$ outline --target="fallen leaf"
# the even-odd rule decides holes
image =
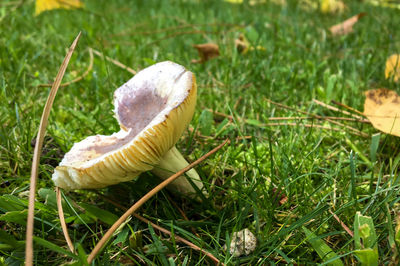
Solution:
[[[235,41],[235,46],[238,52],[242,54],[246,54],[249,51],[257,50],[261,51],[265,51],[266,50],[264,47],[260,46],[255,46],[257,47],[252,46],[245,36],[242,34],[240,34],[238,38]]]
[[[318,2],[313,0],[299,0],[299,6],[302,10],[307,11],[314,11],[318,9]]]
[[[370,121],[375,128],[385,133],[393,135],[400,137],[400,98],[398,94],[394,91],[383,88],[379,89],[376,89],[365,91],[366,99],[364,105],[364,113]]]
[[[249,0],[249,2],[248,2],[250,6],[253,6],[267,3],[268,2],[278,5],[286,5],[286,0],[268,0],[270,1],[264,0]],[[241,0],[223,0],[226,2],[233,4],[241,4],[245,1]]]
[[[197,49],[198,53],[199,53],[200,59],[194,59],[193,58],[192,63],[203,63],[211,59],[219,56],[219,47],[217,44],[211,43],[205,43],[207,44],[203,44],[193,45],[193,47]]]
[[[262,4],[264,4],[268,1],[264,0],[249,0],[249,5],[252,6]]]
[[[400,2],[399,4],[397,0],[397,2],[392,0],[369,0],[365,2],[376,6],[385,7],[397,9],[400,9]]]
[[[238,52],[244,54],[248,52],[250,45],[249,41],[247,40],[243,34],[240,34],[238,38],[235,41],[235,46]]]
[[[338,0],[321,0],[320,7],[321,12],[324,13],[342,13],[346,8],[346,6],[342,1]]]
[[[386,79],[392,78],[393,77],[394,82],[395,82],[399,81],[400,77],[400,54],[393,54],[387,59],[386,64],[385,71],[385,75]]]
[[[243,0],[223,0],[226,2],[233,4],[242,4],[243,2]]]
[[[58,9],[62,8],[63,9],[67,9],[80,8],[84,6],[82,2],[79,0],[36,0],[35,13],[35,15],[38,15],[43,12],[49,10]]]
[[[333,36],[344,35],[353,32],[353,27],[356,22],[362,17],[366,15],[366,13],[360,13],[346,20],[339,24],[333,26],[329,28]]]

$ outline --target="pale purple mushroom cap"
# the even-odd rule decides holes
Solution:
[[[91,136],[75,144],[56,168],[52,178],[56,186],[67,189],[100,188],[134,179],[141,173],[152,169],[160,160],[162,156],[174,146],[191,120],[195,109],[197,88],[194,74],[182,66],[172,62],[166,61],[151,66],[139,72],[131,79],[115,91],[114,96],[115,115],[121,127],[120,131],[109,136],[101,135]]]

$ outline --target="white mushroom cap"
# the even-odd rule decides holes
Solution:
[[[172,62],[166,61],[151,66],[139,72],[130,80],[115,91],[114,98],[115,114],[121,127],[120,131],[109,136],[99,135],[89,137],[73,145],[72,149],[67,153],[53,174],[52,179],[56,186],[67,189],[100,188],[126,181],[132,180],[142,172],[150,170],[159,163],[162,156],[174,146],[191,120],[195,109],[197,88],[194,74],[182,66]]]

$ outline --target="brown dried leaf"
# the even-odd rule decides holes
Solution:
[[[329,29],[333,36],[345,35],[349,33],[353,32],[353,27],[355,23],[357,23],[360,18],[366,15],[366,13],[360,13],[346,20],[339,24],[333,26],[329,28]]]
[[[219,47],[217,44],[211,43],[205,43],[207,44],[203,44],[193,45],[193,47],[197,49],[200,57],[200,59],[194,59],[193,58],[192,63],[203,63],[211,59],[219,56]]]
[[[378,89],[369,90],[365,92],[366,98],[364,105],[364,113],[370,121],[375,128],[385,133],[393,135],[400,137],[400,98],[395,91],[393,91],[386,89],[382,88]]]
[[[400,54],[393,54],[387,59],[386,64],[385,71],[385,75],[386,79],[393,77],[394,82],[398,82],[400,78]]]

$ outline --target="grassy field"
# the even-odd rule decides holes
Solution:
[[[337,255],[345,265],[356,264],[364,252],[355,250],[369,247],[366,240],[360,248],[346,229],[357,231],[354,225],[356,213],[371,217],[377,235],[372,244],[378,248],[379,265],[397,263],[396,220],[399,213],[399,139],[393,136],[380,133],[369,124],[358,121],[336,120],[339,124],[312,116],[352,117],[314,103],[313,98],[330,105],[333,100],[363,111],[364,91],[375,88],[400,89],[399,84],[384,79],[385,58],[400,51],[399,10],[374,6],[351,0],[343,14],[324,14],[316,10],[307,10],[297,1],[290,1],[285,5],[270,3],[255,6],[214,1],[102,1],[86,0],[84,9],[50,11],[34,17],[34,1],[25,1],[20,5],[14,1],[3,0],[0,4],[0,149],[0,264],[23,266],[30,173],[33,153],[32,140],[36,136],[43,107],[51,88],[40,85],[52,82],[65,55],[66,49],[81,30],[82,35],[63,80],[67,82],[82,75],[90,66],[89,47],[136,70],[140,70],[157,62],[170,60],[183,65],[197,75],[198,99],[195,114],[191,124],[177,145],[188,161],[193,161],[229,138],[231,143],[197,167],[210,196],[201,203],[165,190],[154,197],[139,210],[138,214],[211,253],[223,263],[232,265],[303,264],[333,263],[340,266]],[[97,191],[80,190],[64,193],[66,222],[73,243],[79,251],[78,258],[70,254],[60,226],[51,176],[54,168],[74,143],[94,134],[112,134],[120,129],[113,115],[112,99],[114,90],[132,77],[130,73],[95,54],[92,67],[84,79],[59,89],[50,117],[40,168],[35,216],[34,263],[38,265],[57,265],[73,261],[83,261],[114,221],[129,207],[160,181],[149,173],[142,174],[138,181],[123,183]],[[120,229],[94,261],[94,265],[132,264],[183,265],[208,265],[213,263],[209,258],[133,217],[124,227]],[[257,237],[257,249],[248,255],[235,258],[223,249],[234,232],[248,227]],[[327,28],[361,12],[368,13],[354,27],[354,32],[346,36],[332,37]],[[219,44],[221,56],[202,64],[190,63],[199,56],[192,45],[209,42]],[[241,54],[236,51],[234,41],[242,33],[253,45],[265,48]],[[272,117],[310,117],[313,119],[272,120]],[[335,252],[321,250],[321,240]],[[315,237],[307,237],[303,227],[314,233]],[[133,240],[140,235],[143,242]],[[211,111],[223,113],[225,117]]]

